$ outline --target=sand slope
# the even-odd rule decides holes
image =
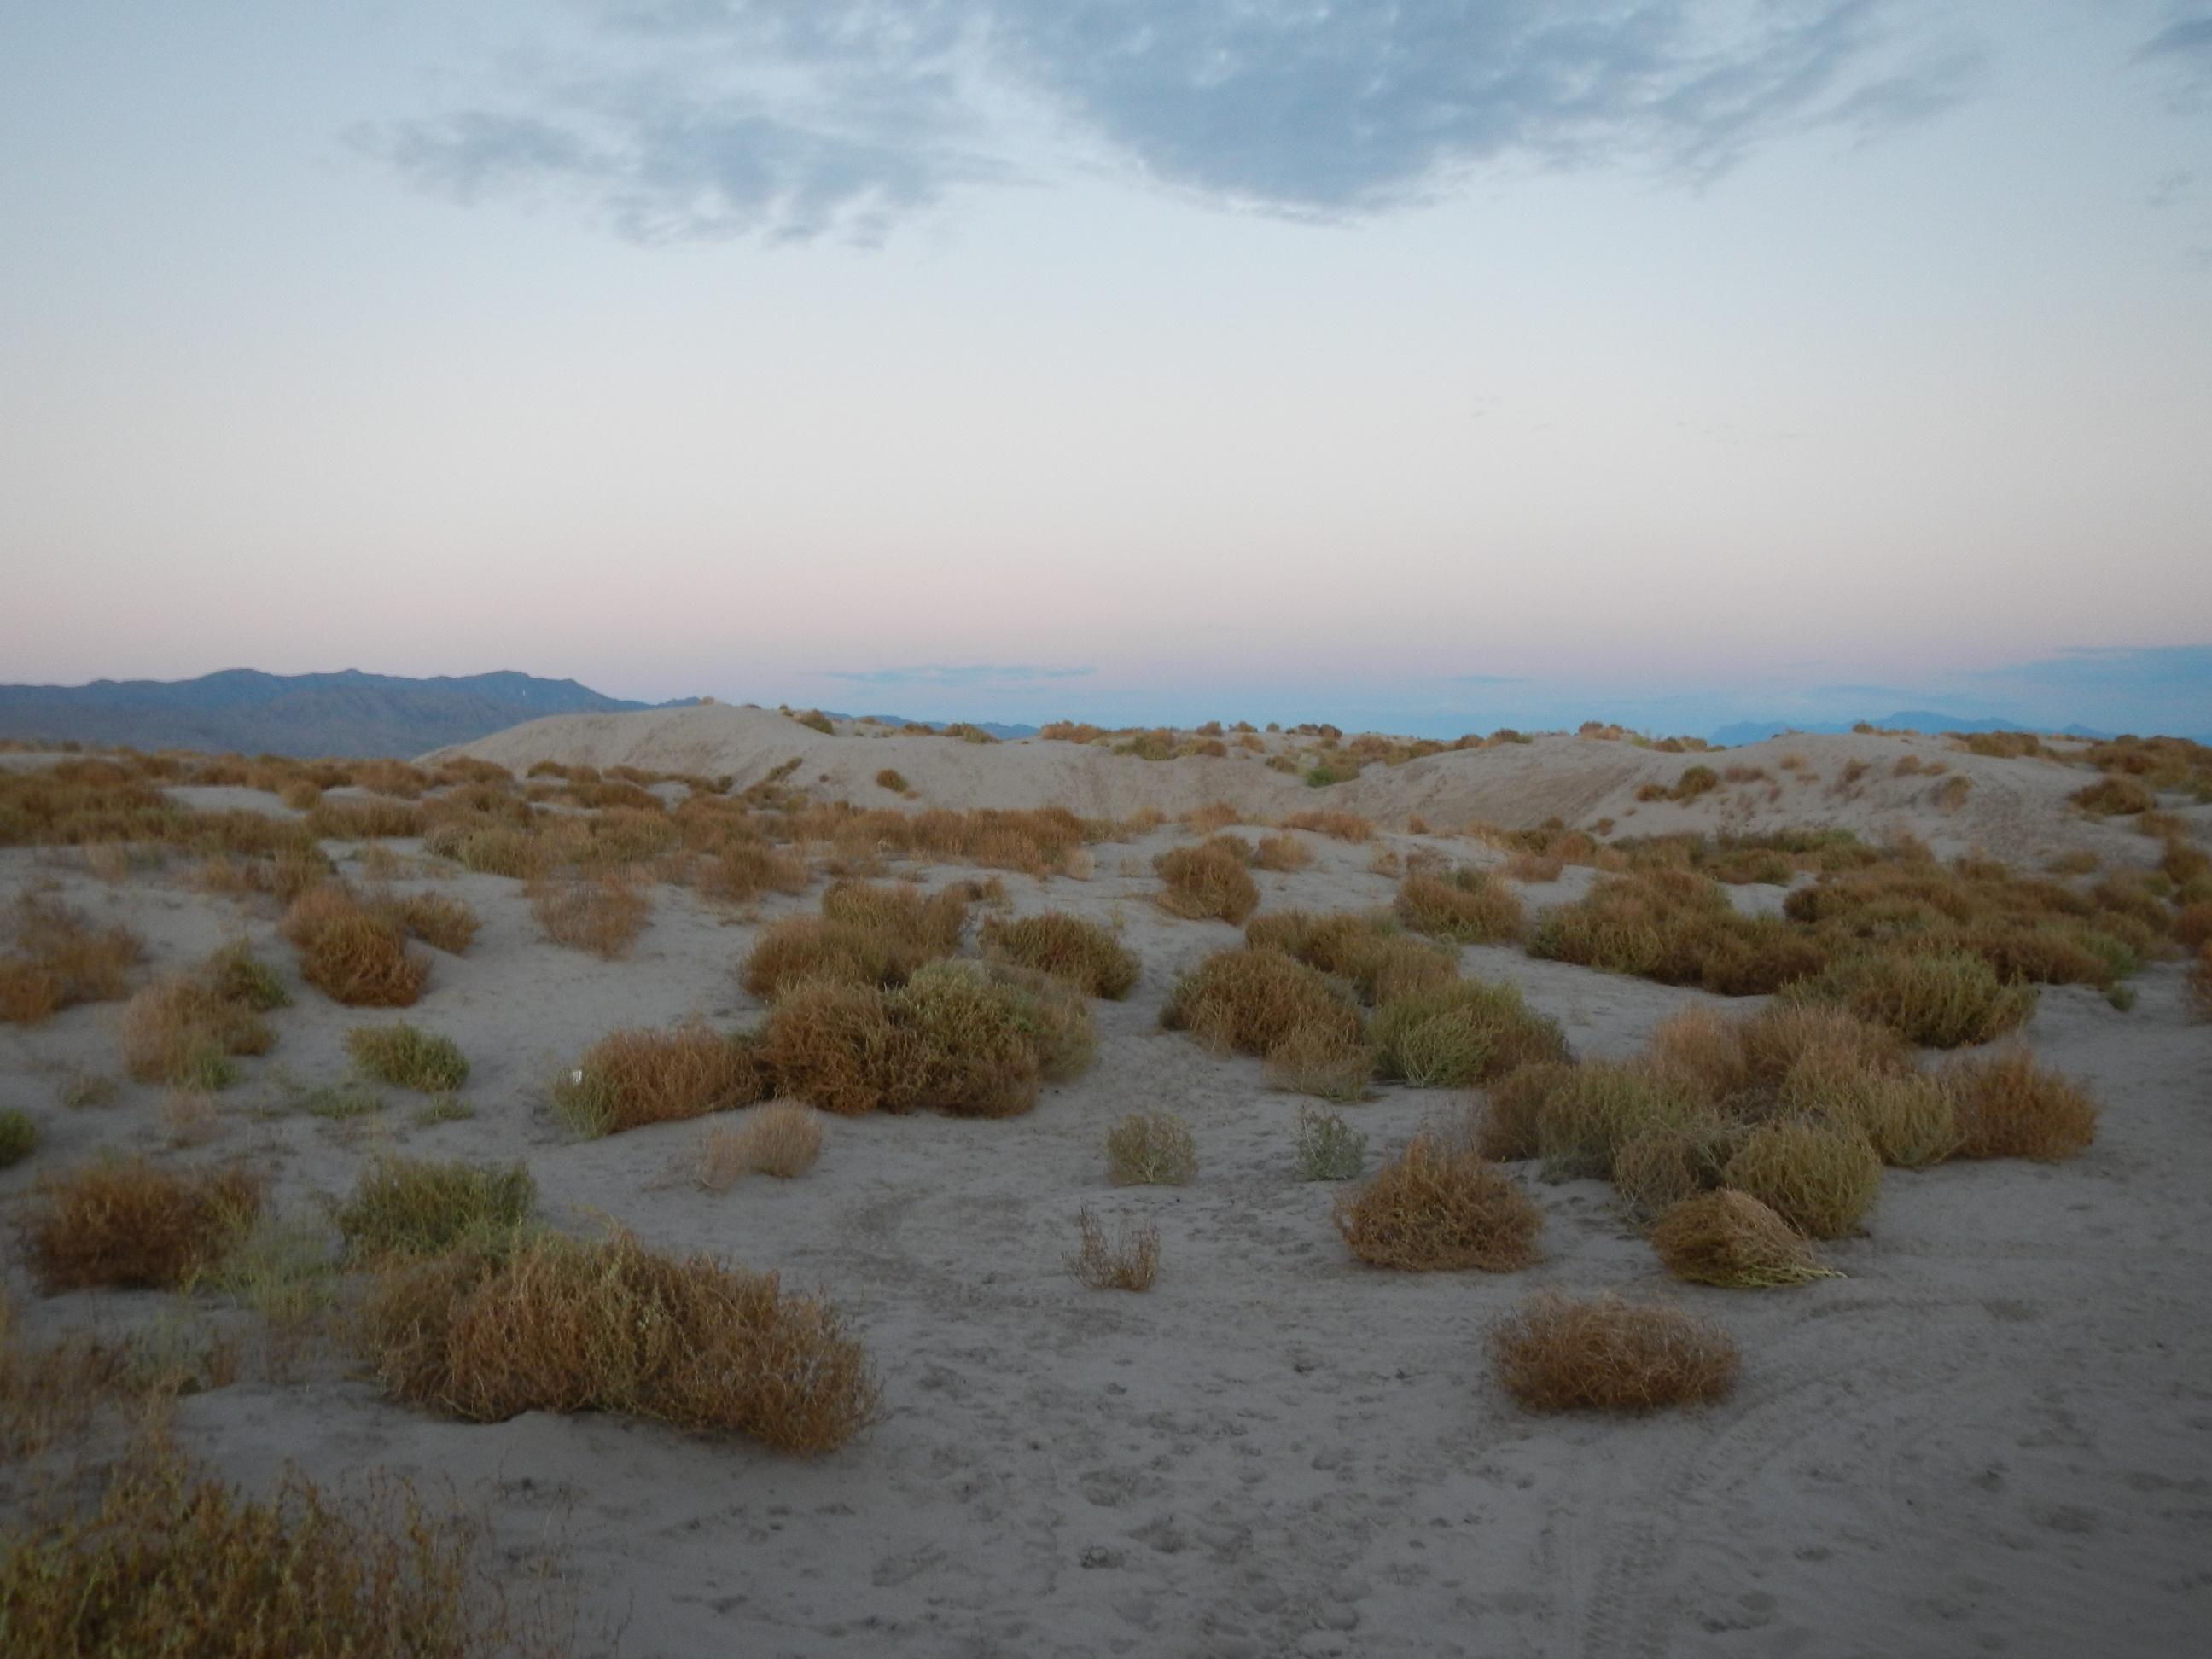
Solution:
[[[539,760],[732,776],[741,787],[797,758],[792,779],[824,799],[892,807],[910,804],[873,781],[887,766],[905,777],[922,806],[1023,808],[1061,805],[1088,817],[1123,817],[1148,806],[1175,815],[1219,800],[1266,819],[1318,807],[1342,808],[1397,825],[1417,815],[1440,830],[1476,821],[1525,828],[1556,817],[1577,826],[1611,818],[1618,834],[1740,830],[1835,824],[1869,836],[1909,830],[1945,854],[1979,848],[2001,858],[2031,861],[2073,845],[2122,850],[2133,839],[2124,825],[2088,822],[2065,800],[2094,775],[2049,759],[1976,757],[1937,737],[1798,734],[1714,754],[1665,753],[1624,743],[1563,736],[1426,757],[1394,767],[1373,763],[1358,778],[1320,790],[1265,765],[1266,756],[1233,748],[1226,757],[1147,762],[1105,747],[1036,738],[984,745],[935,737],[899,737],[862,725],[828,736],[772,710],[712,705],[632,714],[552,716],[424,757],[474,755],[520,772]],[[1747,768],[1765,775],[1682,803],[1637,801],[1640,786],[1672,787],[1691,765]],[[1310,742],[1269,734],[1267,753],[1309,750]],[[1943,772],[1896,772],[1908,760]],[[1967,785],[1963,800],[1948,799],[1960,779]]]

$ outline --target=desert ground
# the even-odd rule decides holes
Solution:
[[[12,1387],[71,1340],[192,1358],[161,1407],[166,1434],[205,1474],[255,1495],[294,1472],[341,1493],[380,1471],[477,1518],[483,1582],[547,1605],[570,1651],[635,1655],[1791,1656],[2179,1654],[2199,1650],[2212,1605],[2212,1043],[2199,950],[2212,806],[2199,759],[2100,757],[2086,744],[1984,753],[1944,738],[1867,732],[1703,753],[1594,731],[1413,752],[1323,732],[1067,735],[997,744],[716,706],[542,720],[357,781],[312,782],[310,767],[180,756],[137,781],[167,803],[156,836],[0,819],[0,903],[53,902],[143,941],[124,993],[0,1024],[0,1107],[28,1116],[37,1145],[0,1176]],[[1525,1156],[1502,1166],[1542,1218],[1529,1263],[1510,1270],[1396,1271],[1356,1257],[1333,1212],[1419,1133],[1481,1121],[1492,1085],[1420,1086],[1379,1074],[1363,1099],[1307,1099],[1262,1060],[1162,1023],[1179,978],[1244,942],[1243,921],[1288,911],[1392,913],[1411,874],[1456,872],[1521,912],[1503,938],[1439,945],[1464,977],[1516,987],[1582,1064],[1634,1060],[1686,1009],[1746,1022],[1792,992],[1728,994],[1534,951],[1547,921],[1635,872],[1636,845],[1788,848],[1765,877],[1717,884],[1728,914],[1814,935],[1784,905],[1828,882],[1813,832],[1917,872],[2081,894],[2100,962],[2069,981],[2006,970],[2010,1024],[1993,1042],[1913,1047],[1920,1071],[2021,1049],[2095,1101],[2094,1138],[2046,1156],[1952,1156],[1883,1170],[1871,1209],[1810,1247],[1833,1276],[1773,1288],[1724,1288],[1672,1275],[1613,1183]],[[483,1422],[392,1396],[348,1320],[372,1267],[341,1266],[331,1207],[389,1158],[527,1167],[543,1225],[584,1239],[623,1228],[650,1250],[737,1263],[834,1306],[881,1389],[860,1431],[811,1456],[623,1412],[534,1410]],[[1097,1053],[1009,1115],[823,1111],[819,1162],[789,1179],[752,1172],[715,1191],[695,1178],[701,1139],[756,1107],[590,1134],[559,1103],[594,1043],[617,1030],[754,1031],[775,1012],[740,969],[777,924],[816,915],[835,880],[972,894],[957,955],[977,957],[987,925],[1056,911],[1108,930],[1139,964],[1127,996],[1086,998]],[[27,1241],[59,1182],[118,1155],[176,1170],[242,1166],[266,1183],[258,1227],[289,1226],[325,1305],[280,1326],[218,1271],[176,1288],[50,1288]],[[1663,1304],[1721,1327],[1741,1356],[1730,1389],[1649,1412],[1528,1409],[1499,1382],[1491,1331],[1544,1289]],[[462,952],[420,946],[428,981],[407,1006],[348,1006],[308,981],[249,831],[196,842],[190,821],[252,817],[312,842],[356,892],[459,900],[481,924]],[[192,1084],[134,1079],[124,1059],[128,998],[241,940],[289,997],[264,1015],[272,1042]],[[474,790],[530,804],[502,818],[644,902],[640,931],[605,954],[547,938],[529,876],[478,869],[439,806]],[[94,1492],[143,1407],[121,1388],[111,1410],[12,1447],[0,1483],[15,1528]],[[760,824],[793,823],[794,890],[718,891],[672,833],[696,797]],[[1289,842],[1240,921],[1168,908],[1156,859],[1217,836]],[[1082,845],[1034,856],[986,836],[963,856],[910,848],[835,803],[905,817],[1064,808],[1085,823]],[[399,1019],[452,1040],[469,1063],[465,1086],[425,1093],[362,1079],[346,1034]],[[1083,1209],[1158,1231],[1158,1282],[1141,1294],[1081,1285],[1066,1265]],[[1196,1171],[1180,1186],[1109,1180],[1105,1137],[1131,1112],[1173,1113],[1195,1143]],[[1304,1179],[1294,1141],[1306,1109],[1332,1110],[1366,1140],[1359,1180]],[[0,756],[0,787],[21,788],[99,757],[31,750]],[[635,841],[585,854],[592,820],[627,824]],[[2147,799],[2075,800],[2110,778],[2138,779]]]

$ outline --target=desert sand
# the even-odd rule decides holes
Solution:
[[[19,1210],[42,1176],[116,1146],[184,1163],[244,1158],[274,1173],[279,1207],[310,1217],[379,1153],[528,1163],[556,1224],[584,1233],[613,1218],[657,1249],[710,1252],[828,1294],[884,1378],[884,1419],[842,1450],[811,1462],[605,1415],[456,1424],[387,1402],[335,1346],[179,1402],[179,1438],[225,1476],[260,1489],[291,1464],[325,1481],[380,1466],[481,1510],[518,1575],[549,1561],[578,1612],[581,1649],[643,1656],[1495,1655],[1616,1656],[2180,1654],[2201,1649],[2212,1599],[2212,1028],[2189,1018],[2179,963],[2147,967],[2129,1012],[2084,986],[2045,988],[2023,1036],[2041,1060],[2084,1081],[2105,1107],[2094,1146],[2067,1164],[1986,1161],[1887,1172],[1866,1236],[1822,1246],[1843,1277],[1778,1292],[1675,1284],[1600,1182],[1522,1181],[1546,1214],[1542,1263],[1522,1273],[1390,1273],[1352,1261],[1328,1219],[1334,1188],[1297,1179],[1290,1144],[1297,1098],[1265,1087],[1258,1060],[1213,1054],[1158,1022],[1173,978],[1240,933],[1158,909],[1152,856],[1195,836],[1170,823],[1096,848],[1089,878],[1003,877],[1014,914],[1057,908],[1117,927],[1144,969],[1127,1001],[1093,1003],[1103,1041],[1096,1066],[1017,1119],[829,1118],[820,1165],[791,1182],[750,1176],[719,1196],[670,1176],[702,1129],[690,1121],[578,1141],[549,1112],[548,1087],[599,1034],[697,1016],[733,1030],[761,1016],[732,973],[763,925],[815,909],[819,890],[736,908],[658,886],[651,926],[628,959],[608,962],[544,941],[516,881],[462,872],[400,840],[398,889],[459,896],[485,925],[405,1018],[455,1039],[471,1060],[470,1120],[419,1125],[399,1091],[379,1114],[334,1121],[296,1110],[299,1092],[347,1076],[343,1033],[369,1018],[303,986],[266,910],[196,892],[178,866],[103,880],[68,849],[0,850],[0,899],[34,888],[141,931],[159,969],[244,935],[289,981],[277,1047],[222,1096],[215,1139],[173,1150],[158,1121],[163,1089],[123,1081],[112,1104],[64,1109],[70,1077],[119,1073],[113,1004],[0,1030],[0,1106],[28,1109],[45,1134],[36,1156],[0,1176],[0,1204]],[[1228,801],[1260,823],[1322,804],[1374,817],[1382,848],[1493,866],[1503,855],[1462,827],[1613,819],[1619,835],[1832,823],[2033,864],[2069,848],[2146,864],[2153,844],[2065,805],[2088,775],[2045,760],[1978,757],[1934,737],[1794,738],[1707,757],[1564,738],[1418,758],[1319,792],[1247,752],[1149,763],[1090,745],[819,734],[771,711],[715,708],[541,720],[465,747],[516,772],[541,759],[758,778],[797,757],[793,784],[871,806],[1063,805],[1099,817]],[[1721,1404],[1638,1418],[1528,1415],[1499,1391],[1484,1354],[1486,1329],[1536,1285],[1667,1297],[1722,1321],[1743,1350],[1741,1385]],[[1519,984],[1584,1056],[1625,1056],[1685,1006],[1759,1006],[1472,945],[1462,969]],[[188,1319],[251,1328],[217,1299],[105,1291],[40,1297],[11,1251],[7,1284],[32,1336]],[[1158,1224],[1164,1266],[1147,1295],[1086,1291],[1061,1266],[1084,1205]],[[1125,1112],[1178,1111],[1197,1136],[1198,1177],[1179,1189],[1108,1185],[1102,1137]],[[1395,889],[1364,847],[1306,834],[1316,861],[1296,874],[1258,873],[1263,909],[1382,906]],[[1449,1099],[1387,1085],[1344,1113],[1369,1136],[1370,1168]],[[1699,762],[1764,769],[1771,779],[1680,804],[1634,798]],[[1573,899],[1590,870],[1519,890],[1534,908]],[[275,796],[231,787],[194,801],[286,815]],[[979,872],[937,865],[900,869],[933,888]],[[1781,889],[1744,886],[1737,904],[1772,910]],[[872,784],[887,765],[910,781],[911,800]],[[362,843],[330,843],[342,870],[357,869]],[[1947,776],[1972,781],[1948,811],[1936,793]],[[1895,775],[1908,753],[1948,771]]]

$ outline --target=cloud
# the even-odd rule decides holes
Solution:
[[[1093,667],[1050,667],[1033,665],[977,664],[957,665],[921,665],[859,671],[823,671],[822,677],[859,684],[888,687],[916,686],[945,688],[989,686],[1010,687],[1087,677],[1096,672]]]
[[[590,71],[528,76],[501,102],[359,129],[353,140],[420,187],[468,202],[505,197],[574,200],[629,240],[648,243],[722,238],[880,240],[896,222],[970,186],[1035,179],[1053,149],[1213,204],[1315,219],[1352,219],[1437,198],[1485,166],[1640,167],[1687,179],[1712,179],[1777,137],[1820,129],[1868,138],[1942,112],[1964,95],[1980,64],[1978,50],[1916,34],[1905,0],[663,0],[662,3],[601,3],[574,55]]]
[[[2069,649],[2057,656],[2002,668],[1974,672],[1964,678],[2067,691],[2103,695],[2118,693],[2138,698],[2174,699],[2173,715],[2203,725],[2212,721],[2212,644],[2153,647],[2083,647]]]

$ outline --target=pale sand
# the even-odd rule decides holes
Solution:
[[[472,876],[440,881],[486,921],[471,955],[440,958],[428,995],[404,1017],[455,1037],[473,1061],[474,1121],[416,1127],[404,1093],[365,1128],[278,1115],[277,1067],[308,1083],[345,1073],[342,1032],[362,1021],[295,976],[271,921],[190,892],[173,878],[105,886],[53,854],[0,853],[0,895],[52,878],[63,896],[147,935],[157,966],[185,963],[241,927],[292,983],[297,1003],[273,1018],[282,1038],[222,1097],[224,1133],[202,1149],[160,1152],[159,1089],[71,1113],[54,1103],[76,1068],[119,1070],[112,1006],[67,1011],[43,1028],[0,1028],[0,1103],[29,1108],[46,1143],[27,1164],[0,1175],[0,1201],[106,1146],[208,1160],[246,1155],[275,1170],[290,1209],[348,1187],[385,1146],[422,1156],[526,1159],[562,1224],[622,1221],[655,1247],[711,1252],[818,1286],[848,1312],[884,1374],[888,1414],[834,1456],[809,1463],[611,1418],[533,1417],[465,1427],[383,1403],[372,1386],[325,1360],[284,1385],[248,1380],[181,1402],[185,1446],[258,1488],[292,1462],[324,1480],[372,1466],[447,1481],[520,1553],[557,1546],[588,1629],[619,1627],[623,1653],[905,1655],[2162,1655],[2198,1650],[2212,1609],[2212,1028],[2186,1023],[2177,968],[2147,971],[2124,1015],[2078,988],[2046,990],[2027,1035],[2039,1057],[2090,1082],[2107,1109],[2095,1147],[2053,1167],[1989,1162],[1888,1176],[1865,1238],[1826,1249],[1849,1277],[1786,1292],[1733,1293],[1671,1284],[1595,1182],[1543,1186],[1546,1261],[1532,1272],[1398,1275],[1347,1258],[1327,1212],[1335,1189],[1295,1178],[1290,1130],[1300,1102],[1266,1091],[1256,1062],[1215,1056],[1159,1030],[1159,1004],[1174,975],[1236,932],[1162,916],[1150,903],[1152,855],[1175,831],[1099,848],[1089,882],[1006,878],[1018,909],[1048,908],[1124,923],[1144,978],[1127,1004],[1095,1004],[1105,1040],[1097,1067],[1008,1122],[831,1119],[820,1166],[802,1180],[749,1179],[720,1197],[658,1183],[696,1123],[574,1144],[549,1118],[544,1086],[595,1035],[702,1012],[726,1027],[758,1013],[730,972],[756,928],[678,890],[658,889],[654,921],[632,960],[614,964],[539,940],[518,884]],[[1670,1295],[1724,1322],[1745,1353],[1739,1390],[1712,1409],[1642,1419],[1534,1419],[1498,1389],[1482,1350],[1485,1328],[1534,1286]],[[1099,772],[1096,752],[1063,745],[826,739],[775,718],[820,770],[896,765],[931,798],[1121,811],[1139,792],[1195,805],[1229,763],[1115,763],[1138,781],[1054,797],[1061,783]],[[1717,1000],[1484,948],[1469,971],[1511,978],[1559,1018],[1581,1054],[1625,1054],[1660,1018]],[[2047,806],[2090,775],[1916,745],[1977,780],[1954,815],[1894,809],[1931,842],[1982,803],[2023,843],[2090,842],[2140,864],[2155,849]],[[1548,745],[1438,757],[1325,797],[1255,766],[1286,807],[1453,801],[1452,812],[1518,820],[1505,778],[1541,773]],[[1165,1243],[1158,1287],[1146,1296],[1079,1290],[1061,1271],[1083,1204],[1158,1221]],[[1104,1183],[1101,1143],[1133,1109],[1167,1107],[1194,1125],[1202,1161],[1187,1189],[1116,1189]],[[1370,850],[1316,838],[1310,870],[1260,878],[1267,906],[1364,905],[1392,884],[1367,869]],[[108,1292],[39,1298],[10,1250],[8,1281],[34,1334],[153,1321],[167,1297]],[[1693,760],[1616,745],[1543,798],[1665,775]],[[1347,1109],[1376,1154],[1449,1100],[1412,1090]],[[1838,753],[1893,751],[1900,739],[1784,740],[1832,776]],[[1589,872],[1527,891],[1539,902],[1572,895]],[[812,909],[818,892],[762,907],[763,918]]]

